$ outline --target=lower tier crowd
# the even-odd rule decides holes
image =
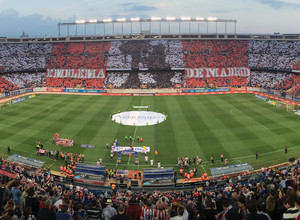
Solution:
[[[257,220],[264,219],[268,220],[291,219],[300,219],[300,165],[299,161],[293,165],[279,169],[262,168],[258,175],[245,181],[239,180],[233,181],[229,178],[226,183],[220,185],[217,181],[207,180],[199,187],[192,189],[169,190],[164,192],[156,190],[148,191],[144,190],[135,191],[129,187],[125,190],[110,189],[106,190],[97,190],[81,186],[71,182],[65,182],[62,178],[58,179],[51,175],[49,170],[33,169],[6,160],[1,157],[0,162],[1,172],[15,173],[16,177],[0,176],[0,205],[1,219],[18,219],[65,220],[94,219],[115,220],[119,219],[144,220],[166,220],[171,219],[175,220],[214,219],[226,220],[253,219]]]
[[[186,77],[183,71],[164,71],[154,72],[125,71],[121,72],[107,72],[105,78],[101,79],[53,78],[48,78],[45,73],[8,73],[0,75],[0,92],[6,92],[18,89],[37,87],[71,88],[105,89],[115,88],[118,89],[123,89],[158,88],[205,88],[228,87],[243,87],[247,86],[267,89],[270,90],[286,91],[291,94],[298,96],[300,95],[300,74],[267,72],[260,72],[252,71],[250,75],[246,77],[238,76],[203,78]]]

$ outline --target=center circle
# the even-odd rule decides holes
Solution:
[[[166,116],[164,114],[150,111],[127,111],[125,112],[121,112],[113,115],[111,119],[116,123],[131,126],[142,126],[153,125],[158,124],[166,120]]]

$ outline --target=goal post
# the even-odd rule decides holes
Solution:
[[[12,104],[12,100],[8,100],[4,102],[1,102],[0,105],[0,109],[7,106],[11,106]]]
[[[287,112],[294,111],[294,105],[286,102],[281,101],[277,101],[276,106],[276,107],[280,108],[278,107],[282,107],[285,108]]]

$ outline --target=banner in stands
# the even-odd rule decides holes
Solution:
[[[300,98],[294,97],[292,97],[292,101],[293,100],[300,102]]]
[[[20,163],[25,165],[28,166],[36,168],[40,168],[46,163],[43,161],[37,160],[22,156],[15,154],[13,155],[8,157],[7,160],[10,161]]]
[[[18,90],[9,92],[5,92],[5,96],[8,97],[6,96],[20,95],[18,94],[28,93],[33,91],[33,89],[22,89]]]
[[[88,89],[90,90],[82,89],[64,89],[61,91],[66,92],[70,92],[85,93],[105,93],[108,91],[104,90],[94,90]]]
[[[26,100],[25,97],[21,97],[23,98],[20,98],[12,100],[12,104],[15,104]]]
[[[106,69],[47,69],[46,77],[61,78],[73,78],[92,79],[104,79],[105,77]]]
[[[232,92],[237,91],[247,91],[247,87],[241,87],[239,88],[230,88],[231,93]]]
[[[7,176],[11,178],[16,178],[14,177],[18,174],[8,172],[4,170],[0,169],[0,174],[3,175]]]
[[[250,68],[246,67],[226,67],[224,68],[186,68],[185,71],[185,77],[198,78],[207,78],[222,77],[237,76],[242,77],[246,77],[250,76]]]
[[[264,101],[266,101],[267,97],[256,94],[255,97]]]
[[[228,88],[222,88],[210,89],[206,89],[202,88],[204,89],[183,89],[182,92],[185,93],[197,93],[212,92],[228,92],[231,90]]]
[[[32,90],[35,92],[45,92],[47,88],[43,87],[37,87]]]
[[[46,91],[49,92],[62,92],[62,89],[60,88],[46,88]]]
[[[229,174],[241,172],[251,170],[253,170],[253,167],[247,163],[243,163],[239,164],[226,166],[221,167],[213,168],[210,169],[212,176],[228,175]]]

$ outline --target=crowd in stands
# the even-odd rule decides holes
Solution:
[[[279,169],[275,168],[262,168],[258,174],[244,180],[238,178],[234,180],[229,178],[226,182],[221,183],[215,180],[205,180],[203,184],[192,189],[182,189],[178,191],[169,190],[165,192],[140,190],[135,191],[129,187],[125,190],[118,190],[114,187],[104,190],[93,190],[88,187],[83,187],[71,182],[64,182],[62,178],[58,179],[50,174],[49,170],[34,169],[0,158],[0,169],[15,175],[15,177],[2,175],[0,179],[0,205],[1,219],[31,219],[51,220],[58,219],[98,219],[113,220],[118,219],[147,220],[188,219],[206,219],[210,220],[217,219],[249,220],[254,219],[278,220],[283,219],[299,219],[300,203],[300,162]]]
[[[55,43],[49,44],[33,43],[11,44],[0,44],[0,71],[6,71],[36,69],[76,69],[80,68],[95,69],[116,69],[120,70],[144,68],[160,70],[175,68],[220,67],[241,67],[281,69],[299,69],[300,57],[299,59],[300,45],[300,41],[278,41],[274,40],[268,41],[252,40],[254,41],[228,40],[146,40],[144,41],[84,42],[70,43]]]
[[[284,73],[252,71],[250,77],[241,77],[235,76],[225,77],[203,78],[184,77],[184,71],[147,71],[143,72],[139,71],[128,71],[110,72],[108,71],[105,79],[88,79],[66,78],[47,78],[44,73],[40,72],[26,73],[4,73],[0,78],[0,92],[10,91],[19,89],[37,87],[71,88],[103,89],[104,88],[108,89],[113,88],[126,89],[131,88],[135,89],[144,88],[173,88],[177,87],[194,88],[205,88],[228,87],[242,87],[247,86],[261,88],[268,90],[286,91],[287,94],[300,95],[300,76],[296,74]]]
[[[170,68],[183,68],[184,66],[182,48],[181,41],[175,40],[171,41],[165,40],[154,40],[150,41],[119,41],[111,42],[110,49],[108,53],[107,69],[119,69],[134,68],[132,69],[143,68],[154,69],[158,70]]]
[[[81,88],[96,89],[100,89],[104,88],[104,80],[106,79],[88,79],[60,78],[46,78],[44,83],[43,86],[47,87],[66,88]]]
[[[18,87],[14,84],[2,77],[0,77],[0,92],[7,92],[12,91],[18,89]]]
[[[184,56],[183,57],[185,64],[186,68],[211,67],[244,67],[248,66],[248,60],[247,56],[248,46],[248,41],[237,41],[231,40],[233,41],[217,40],[219,41],[213,40],[206,41],[198,40],[182,40],[182,48]]]
[[[47,57],[47,69],[77,69],[81,68],[92,69],[100,69],[106,67],[107,58],[106,57],[110,47],[110,42],[86,42],[82,43],[58,43],[52,44],[51,52]]]
[[[51,51],[51,44],[37,44],[25,43],[23,44],[0,44],[0,71],[24,70],[33,69],[42,69],[46,68],[46,57]]]
[[[105,88],[119,88],[123,89],[134,88],[173,88],[177,85],[183,85],[183,72],[177,71],[170,71],[148,72],[139,72],[133,71],[131,72],[111,72],[107,73],[107,76],[105,82]]]
[[[231,76],[229,77],[225,77],[205,78],[200,78],[186,77],[185,80],[185,87],[188,88],[207,88],[226,87],[245,87],[250,77],[245,77]]]
[[[250,80],[248,81],[247,86],[262,88],[268,90],[272,90],[272,89],[280,91],[285,91],[289,94],[294,94],[292,95],[299,96],[300,94],[300,75],[294,74],[285,73],[263,72],[258,72],[253,71],[251,74]]]
[[[45,73],[41,72],[28,73],[24,72],[26,73],[8,73],[1,76],[10,82],[15,85],[20,89],[35,87],[42,87],[45,81]]]
[[[291,76],[291,74],[281,73],[262,72],[258,72],[252,71],[251,73],[251,77],[248,83],[249,86],[253,87],[257,87],[267,89],[275,89],[277,85],[283,82],[283,81]]]
[[[251,67],[259,68],[282,69],[280,70],[287,69],[297,69],[296,65],[300,60],[299,56],[300,48],[300,41],[249,41],[248,58],[248,66]]]

